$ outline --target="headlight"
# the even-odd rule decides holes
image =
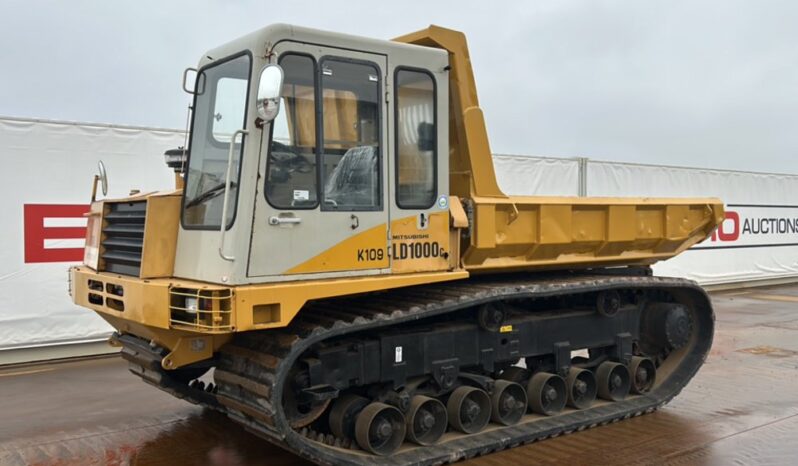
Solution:
[[[186,297],[185,300],[185,308],[187,312],[192,313],[197,313],[198,307],[198,298],[196,297]]]

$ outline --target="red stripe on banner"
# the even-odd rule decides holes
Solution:
[[[80,262],[83,258],[83,248],[45,248],[44,244],[46,239],[65,239],[86,238],[86,227],[44,227],[44,218],[83,218],[85,213],[89,212],[90,206],[83,204],[25,204],[23,208],[24,224],[24,263],[66,262]]]

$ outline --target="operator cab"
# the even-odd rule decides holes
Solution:
[[[449,234],[448,205],[448,56],[443,50],[275,24],[205,54],[195,79],[192,122],[175,267],[177,277],[233,284],[444,270],[448,268]]]

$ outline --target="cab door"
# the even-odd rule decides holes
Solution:
[[[250,277],[274,276],[274,280],[375,274],[390,271],[387,195],[388,187],[388,137],[385,96],[386,56],[382,55],[283,41],[274,49],[285,75],[280,112],[261,142],[258,189],[256,196],[248,271]]]

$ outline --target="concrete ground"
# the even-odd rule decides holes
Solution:
[[[541,463],[586,464],[795,464],[798,453],[798,285],[717,293],[713,297],[718,321],[715,341],[709,360],[689,386],[672,403],[656,413],[478,458],[463,464],[500,466]],[[126,364],[119,357],[0,369],[0,465],[284,465],[307,464],[302,460],[251,435],[221,415],[190,405],[148,386],[127,372]]]

